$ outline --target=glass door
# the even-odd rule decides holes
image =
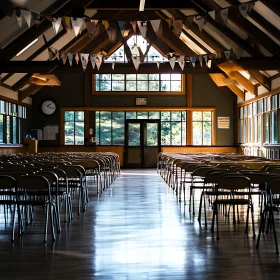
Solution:
[[[144,167],[152,168],[156,167],[157,161],[157,156],[161,149],[160,144],[160,124],[159,120],[126,120],[125,129],[125,167],[135,168],[139,168]]]

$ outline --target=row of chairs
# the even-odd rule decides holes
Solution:
[[[216,221],[217,241],[220,237],[219,235],[218,208],[224,209],[225,213],[228,217],[231,210],[235,223],[236,211],[239,222],[239,210],[238,206],[247,206],[246,225],[245,232],[248,232],[249,218],[249,211],[251,214],[252,222],[253,236],[255,239],[254,214],[254,207],[252,197],[254,195],[258,195],[260,199],[260,209],[261,217],[260,229],[258,237],[257,248],[259,247],[260,237],[261,233],[264,232],[264,226],[273,228],[276,249],[276,253],[279,253],[274,221],[273,211],[279,209],[280,200],[274,199],[280,192],[280,166],[273,164],[264,164],[261,170],[254,170],[246,168],[244,165],[229,162],[217,165],[216,167],[210,166],[203,162],[199,162],[192,157],[184,155],[160,155],[160,163],[158,163],[158,172],[176,193],[179,201],[182,201],[181,193],[183,192],[184,198],[184,204],[186,204],[186,187],[188,187],[190,192],[189,199],[189,211],[195,214],[194,197],[194,191],[198,188],[201,192],[199,207],[198,221],[201,223],[201,216],[202,208],[204,205],[205,226],[207,226],[206,213],[206,197],[208,197],[213,212],[211,229],[213,233]]]

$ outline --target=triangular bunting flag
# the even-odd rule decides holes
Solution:
[[[95,56],[95,63],[98,70],[99,70],[102,63],[102,58],[103,56],[99,54],[98,54],[96,55]]]
[[[175,34],[179,36],[181,35],[183,25],[183,21],[181,20],[177,20],[173,19],[173,23],[174,29]]]
[[[115,62],[113,62],[112,64],[112,68],[114,71],[115,66]]]
[[[154,31],[159,38],[162,38],[162,28],[161,21],[160,19],[158,20],[150,20],[150,22]]]
[[[95,69],[95,55],[90,55],[90,59],[92,66],[93,69]]]
[[[199,55],[198,59],[199,58],[200,65],[202,68],[203,64],[203,59],[202,55]]]
[[[241,4],[237,7],[239,7],[240,14],[245,18],[246,18],[248,14],[249,5],[248,3],[245,3]]]
[[[65,64],[67,60],[68,55],[65,51],[61,51],[61,56],[60,56],[62,60],[63,64]]]
[[[177,61],[179,64],[183,72],[184,69],[185,63],[185,56],[181,55],[177,60]]]
[[[21,10],[21,12],[26,21],[29,28],[30,28],[31,24],[32,16],[31,12],[26,10]]]
[[[205,54],[203,56],[205,63],[206,65],[208,61],[208,56],[209,55]]]
[[[136,56],[137,57],[132,56],[132,60],[135,68],[136,70],[137,71],[138,71],[140,63],[140,57]]]
[[[80,54],[81,58],[81,61],[83,70],[85,71],[87,67],[89,55],[90,54],[86,54],[82,53]]]
[[[224,55],[227,60],[230,58],[231,52],[230,50],[226,50],[225,52],[224,50]]]
[[[87,29],[87,30],[90,35],[90,36],[94,36],[98,34],[99,33],[99,29],[98,20],[94,20],[90,21],[85,21],[85,22]]]
[[[220,15],[225,25],[227,25],[227,21],[228,17],[229,8],[224,8],[226,9],[221,9],[220,11]]]
[[[172,19],[170,17],[169,19],[165,19],[165,20],[168,24],[169,28],[171,28],[172,24]]]
[[[238,45],[234,50],[235,56],[236,54],[237,59],[240,59],[242,55],[242,47],[241,49]]]
[[[78,53],[76,53],[75,58],[77,66],[78,65],[80,58]]]
[[[139,12],[144,11],[145,4],[145,0],[140,0],[139,11]]]
[[[102,20],[102,23],[107,31],[108,27],[109,29],[109,22],[106,20]]]
[[[52,61],[55,57],[55,55],[51,48],[48,48],[49,60],[50,61]]]
[[[144,38],[146,37],[147,27],[147,22],[145,21],[137,21],[137,24],[141,34]]]
[[[65,28],[67,32],[70,32],[71,30],[71,18],[66,16],[64,16],[63,19]]]
[[[211,68],[212,64],[212,60],[208,60],[207,64],[208,68]]]
[[[215,10],[208,12],[209,16],[214,20],[215,20],[216,12]]]
[[[176,59],[175,55],[174,57],[170,57],[169,60],[170,64],[172,69],[174,69],[175,64],[176,60]]]
[[[60,60],[60,54],[59,50],[55,50],[55,54],[57,59]]]
[[[190,60],[191,62],[193,67],[195,67],[196,62],[197,58],[196,56],[190,56]]]
[[[15,15],[16,13],[17,21],[18,22],[20,29],[22,26],[22,14],[20,9],[16,9]]]
[[[160,63],[161,62],[157,62],[157,67],[159,70]]]
[[[67,57],[68,56],[70,66],[72,66],[73,58],[74,54],[72,53],[68,53]]]
[[[52,21],[53,28],[56,34],[57,34],[61,25],[62,19],[61,17],[56,17],[58,18],[53,18]]]
[[[71,20],[72,26],[74,30],[76,36],[78,36],[79,32],[80,33],[82,25],[83,25],[84,21],[84,19],[82,18],[77,18],[71,17]]]
[[[107,30],[108,35],[109,39],[111,42],[115,42],[116,40],[117,33],[117,29],[115,27],[111,27],[111,25]]]
[[[133,29],[134,33],[135,34],[137,30],[137,22],[135,21],[130,21],[130,23]]]
[[[205,18],[199,15],[198,14],[195,18],[197,22],[200,32],[202,31],[203,27],[205,24]]]

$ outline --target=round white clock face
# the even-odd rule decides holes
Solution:
[[[43,102],[41,108],[43,113],[47,115],[52,115],[56,110],[56,103],[55,105],[54,101],[51,100],[47,100]]]

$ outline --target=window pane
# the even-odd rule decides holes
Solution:
[[[257,112],[258,114],[263,113],[263,99],[262,99],[258,101],[257,102]]]
[[[13,144],[17,143],[17,118],[15,117],[13,117],[13,142],[12,140]]]
[[[129,123],[128,126],[128,146],[140,146],[140,123]]]
[[[65,111],[64,116],[65,121],[74,121],[74,111]]]
[[[126,80],[136,80],[136,74],[126,74]]]
[[[63,144],[68,145],[74,145],[74,122],[65,122],[65,133],[64,138],[65,136],[65,143]]]
[[[137,91],[148,91],[148,81],[137,81]]]
[[[149,119],[160,119],[160,112],[149,112]]]
[[[159,91],[159,81],[150,81],[149,84],[149,91]]]
[[[18,118],[18,143],[22,143],[23,142],[22,139],[23,138],[22,135],[22,119],[20,118]]]
[[[181,81],[181,74],[171,74],[171,80],[174,81]]]
[[[158,144],[158,124],[156,123],[147,123],[146,132],[146,137],[147,137],[146,141],[146,145],[149,146],[157,146]]]
[[[112,84],[112,91],[123,91],[125,90],[124,85],[124,81],[113,81]]]
[[[170,81],[161,81],[161,91],[170,91]]]
[[[186,123],[184,120],[182,123],[182,141],[181,145],[186,145]]]
[[[253,102],[253,115],[256,115],[257,113],[257,102]]]
[[[124,124],[124,112],[113,112],[112,115],[112,119],[113,135],[112,144],[115,145],[123,145],[124,143],[124,133],[125,129]]]
[[[276,111],[272,111],[271,116],[271,142],[274,143],[278,143],[278,136],[277,119],[277,113]]]
[[[170,112],[168,111],[166,112],[161,112],[161,120],[164,121],[170,121]]]
[[[239,110],[239,118],[242,119],[243,117],[243,107],[240,107]]]
[[[264,138],[265,138],[263,142],[265,143],[269,143],[269,114],[267,113],[265,114],[264,115]]]
[[[75,114],[75,121],[84,121],[84,112],[82,111],[76,111]]]
[[[171,81],[171,91],[181,91],[181,81]]]
[[[126,119],[136,119],[136,112],[126,112]]]
[[[171,112],[171,120],[174,121],[181,121],[181,112]]]
[[[260,144],[262,141],[262,116],[258,116],[258,140],[257,140]]]
[[[272,110],[277,108],[278,105],[277,100],[278,102],[277,96],[278,95],[273,95],[272,98]]]
[[[84,145],[84,122],[75,122],[75,145]]]
[[[246,118],[247,116],[247,106],[244,106],[243,109],[243,117]]]
[[[126,91],[136,91],[137,90],[136,85],[136,81],[127,81],[126,84]]]
[[[161,122],[161,144],[164,145],[170,145],[170,137],[171,139],[170,130],[170,122]]]
[[[137,112],[137,119],[148,119],[148,112]]]
[[[186,112],[184,110],[182,113],[182,120],[185,121],[186,121]]]
[[[109,81],[111,80],[111,74],[100,74],[99,77],[100,80],[104,80]]]
[[[171,145],[181,145],[181,122],[171,122]]]
[[[11,129],[11,125],[10,116],[6,116],[6,143],[11,143],[11,132],[10,134]]]
[[[194,122],[192,123],[193,129],[192,128],[193,136],[193,145],[201,145],[203,144],[202,139],[202,122]]]
[[[111,81],[100,81],[99,86],[99,90],[102,91],[111,91]]]
[[[4,120],[3,122],[4,119],[4,116],[2,115],[0,115],[0,143],[4,143],[3,132],[4,126],[4,122],[3,124]]]
[[[161,74],[161,80],[171,81],[170,80],[170,74]]]
[[[211,112],[203,112],[203,121],[211,121]]]
[[[100,145],[111,145],[111,112],[100,111]]]
[[[203,145],[211,145],[211,122],[203,122]]]
[[[252,121],[252,117],[249,117],[248,120],[248,142],[251,143],[252,141],[253,132]]]
[[[192,112],[192,120],[195,121],[202,121],[202,112]]]
[[[141,81],[146,80],[147,82],[148,78],[148,74],[137,74],[137,80],[143,80]]]
[[[252,116],[252,104],[248,104],[248,113],[247,111],[248,117]]]
[[[112,80],[124,80],[124,76],[126,75],[122,74],[112,74]]]
[[[159,74],[149,74],[149,80],[153,80],[158,81],[159,79]]]

